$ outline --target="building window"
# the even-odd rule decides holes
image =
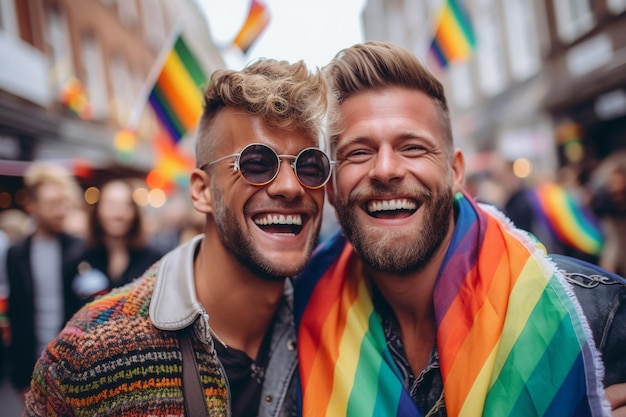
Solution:
[[[578,38],[593,28],[594,21],[591,7],[590,0],[553,0],[553,3],[556,17],[557,31],[559,38],[565,42],[571,42]]]
[[[162,29],[165,27],[164,16],[162,6],[159,1],[149,0],[142,0],[141,2],[142,24],[143,32],[146,39],[153,49],[159,50],[165,41],[166,31]]]
[[[403,8],[403,4],[397,1],[392,1],[387,4],[387,13],[386,20],[388,37],[390,41],[400,44],[404,43],[407,38],[406,35],[406,29],[404,25],[397,23],[403,21],[405,17]]]
[[[138,14],[137,5],[135,0],[118,0],[117,2],[118,14],[121,22],[124,26],[132,28],[136,26],[138,22]]]
[[[17,23],[17,16],[16,14],[14,0],[0,0],[0,33],[11,36],[15,37],[19,37],[19,31]]]
[[[506,85],[506,72],[503,39],[503,33],[500,18],[498,14],[498,0],[481,0],[476,2],[476,13],[474,14],[476,23],[475,28],[477,37],[477,41],[476,59],[479,71],[479,81],[482,92],[487,96],[494,96],[503,90]]]
[[[469,108],[473,103],[475,99],[475,96],[470,68],[470,61],[450,65],[449,70],[451,89],[453,100],[456,107],[463,109]]]
[[[52,61],[51,82],[57,97],[59,97],[69,81],[76,73],[72,57],[72,52],[67,19],[64,13],[59,9],[51,7],[47,11],[47,25],[46,42],[50,52],[50,57]]]
[[[619,14],[624,11],[626,10],[626,0],[607,0],[607,6],[610,12],[614,13],[615,14]]]
[[[95,119],[102,119],[106,117],[108,101],[106,85],[106,76],[104,70],[104,61],[100,44],[94,36],[88,35],[82,39],[82,64],[86,81],[87,96],[91,105],[92,111],[92,117]]]
[[[540,57],[537,33],[539,32],[533,8],[534,3],[527,0],[507,0],[504,9],[505,26],[507,33],[507,47],[512,77],[518,81],[522,81],[530,77],[538,72],[540,64]]]
[[[134,98],[134,90],[129,67],[125,59],[118,55],[115,55],[111,60],[111,65],[110,69],[111,81],[113,89],[113,101],[118,123],[121,125],[126,125],[130,113]]]

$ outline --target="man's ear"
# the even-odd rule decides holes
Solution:
[[[457,148],[454,150],[451,162],[451,166],[453,179],[453,194],[459,192],[463,190],[465,173],[465,163],[464,156],[461,150]]]
[[[209,174],[197,168],[192,171],[190,178],[190,195],[194,209],[202,213],[209,213],[213,211],[212,206],[211,178]]]

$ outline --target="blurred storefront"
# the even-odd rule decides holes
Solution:
[[[444,83],[450,107],[456,144],[469,156],[497,153],[509,160],[526,157],[533,165],[537,173],[555,172],[566,164],[586,164],[590,166],[615,150],[626,146],[626,0],[456,0],[466,12],[474,32],[476,46],[469,60],[451,63],[444,69],[431,59],[429,47],[437,22],[436,2],[425,0],[369,0],[363,14],[365,38],[376,40],[388,40],[405,47],[422,59]],[[473,164],[472,169],[481,170],[480,166]]]
[[[171,2],[164,0],[37,0],[25,2],[16,0],[0,0],[0,141],[0,209],[20,206],[21,177],[31,162],[37,160],[54,160],[70,168],[84,187],[96,186],[114,177],[130,177],[143,180],[154,164],[155,154],[153,143],[162,130],[147,104],[136,130],[136,140],[130,149],[119,149],[115,142],[116,135],[126,124],[147,77],[163,50],[174,27],[179,23],[189,47],[203,52],[197,56],[206,74],[225,65],[212,39],[206,20],[194,0]],[[188,142],[187,149],[194,149]]]
[[[581,142],[587,158],[602,159],[617,149],[626,147],[626,13],[612,17],[608,8],[599,11],[595,19],[604,24],[598,25],[582,37],[574,44],[556,48],[546,63],[546,70],[550,78],[550,87],[544,99],[544,105],[553,117],[558,128],[563,126],[570,134],[557,135],[558,142],[561,146],[560,153],[561,163],[568,163],[568,156],[563,145],[573,138]]]

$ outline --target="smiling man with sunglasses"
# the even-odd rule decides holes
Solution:
[[[296,357],[290,277],[302,271],[315,245],[320,228],[325,186],[331,174],[331,164],[325,153],[317,148],[327,107],[327,88],[319,72],[311,73],[302,62],[292,64],[271,60],[259,60],[241,71],[221,70],[214,72],[204,96],[204,111],[198,128],[196,153],[197,165],[190,178],[190,192],[194,208],[206,216],[205,233],[171,251],[137,281],[98,299],[78,313],[38,360],[25,415],[89,415],[286,416],[295,415]]]

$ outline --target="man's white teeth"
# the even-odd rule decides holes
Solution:
[[[275,224],[286,225],[302,225],[302,220],[301,215],[287,215],[267,214],[254,220],[256,224],[261,225],[271,225]]]
[[[399,199],[371,201],[368,205],[368,211],[371,212],[387,211],[398,210],[416,210],[417,206],[415,202],[411,200],[403,198],[404,199]]]

